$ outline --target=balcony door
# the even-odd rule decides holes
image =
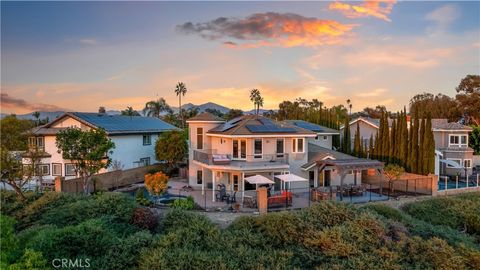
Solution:
[[[246,139],[233,139],[233,144],[232,155],[233,159],[238,159],[242,160],[246,159],[246,146],[247,144]]]

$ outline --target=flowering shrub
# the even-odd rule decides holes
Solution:
[[[157,172],[157,173],[145,175],[145,185],[150,194],[157,195],[159,195],[166,191],[167,187],[168,180],[168,176],[166,175],[162,172]]]

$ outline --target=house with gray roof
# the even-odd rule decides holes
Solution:
[[[177,129],[172,125],[167,123],[160,119],[151,117],[112,115],[97,113],[67,112],[51,122],[43,126],[38,127],[32,130],[32,135],[28,140],[28,144],[31,149],[35,148],[42,153],[42,159],[37,169],[37,173],[41,173],[44,180],[52,180],[57,176],[61,176],[67,179],[77,177],[77,174],[71,161],[63,159],[56,146],[56,134],[60,131],[72,127],[79,128],[83,130],[96,129],[100,128],[106,131],[109,137],[115,144],[115,148],[109,156],[120,168],[114,169],[128,169],[153,164],[155,161],[155,142],[161,133]],[[29,162],[28,151],[24,154],[23,161],[25,165]],[[100,173],[112,170],[115,168],[110,168],[100,171]]]
[[[471,174],[473,166],[473,149],[468,146],[468,137],[473,128],[469,127],[456,122],[450,122],[446,119],[432,119],[432,128],[434,136],[436,161],[435,172],[436,175],[450,175],[448,176]],[[360,130],[360,136],[364,139],[364,143],[368,143],[370,136],[374,138],[379,129],[379,119],[375,119],[364,117],[359,117],[350,121],[349,125],[351,137],[353,143],[356,130],[358,123]],[[341,125],[340,130],[341,137],[343,135],[343,131],[345,127]],[[389,119],[389,127],[393,121]],[[409,122],[406,126],[409,127]]]
[[[258,184],[252,183],[249,179],[265,179],[266,183],[272,184],[274,192],[285,188],[285,182],[289,175],[297,180],[288,182],[288,188],[297,190],[313,187],[347,184],[361,184],[361,171],[369,164],[361,163],[362,169],[342,169],[338,170],[334,162],[352,165],[353,159],[358,163],[368,160],[359,159],[332,150],[332,136],[338,136],[339,131],[300,120],[277,121],[258,115],[246,115],[227,121],[222,120],[206,112],[186,120],[189,126],[189,186],[211,192],[211,200],[216,202],[216,190],[218,185],[222,186],[229,192],[243,194],[255,190]],[[320,165],[327,160],[330,164]],[[375,165],[382,166],[378,161]]]

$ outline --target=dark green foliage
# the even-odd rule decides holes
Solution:
[[[177,199],[173,201],[172,207],[177,209],[190,210],[194,209],[195,205],[195,203],[193,197],[189,196],[185,199]]]
[[[53,224],[61,227],[64,226],[78,224],[78,223],[91,218],[97,218],[105,216],[110,216],[114,221],[123,222],[130,222],[135,205],[135,203],[130,196],[121,193],[104,193],[104,194],[93,196],[86,196],[83,198],[77,198],[77,200],[50,209],[40,217],[38,223],[41,224]]]
[[[444,225],[456,230],[463,231],[475,236],[480,240],[480,193],[473,193],[451,197],[441,197],[405,205],[403,209],[407,213],[418,219],[422,220],[428,223],[436,225]]]
[[[44,257],[41,252],[35,251],[30,249],[26,249],[24,254],[22,256],[19,261],[13,264],[8,267],[9,270],[36,270],[49,269],[47,260]]]
[[[476,228],[480,197],[478,193],[411,203],[404,207],[406,212],[380,204],[372,204],[359,208],[349,204],[326,202],[298,211],[271,213],[260,216],[246,216],[238,218],[227,229],[220,229],[204,215],[173,209],[163,217],[157,230],[150,226],[154,217],[148,208],[130,208],[133,199],[114,193],[106,193],[93,196],[45,195],[16,212],[23,219],[37,217],[39,221],[32,219],[27,228],[13,234],[13,220],[2,218],[2,262],[5,243],[13,243],[7,264],[15,262],[11,269],[41,269],[50,265],[52,258],[63,258],[90,259],[92,269],[298,269],[480,269],[480,248]],[[464,214],[456,211],[462,207],[467,209]],[[62,215],[57,209],[71,213]],[[92,208],[97,208],[97,213],[93,213]],[[468,224],[464,233],[463,224]]]
[[[183,161],[188,153],[188,148],[187,143],[181,131],[173,130],[171,131],[165,132],[158,138],[156,143],[155,148],[156,159],[160,161],[165,161],[171,166],[176,163]]]
[[[23,119],[19,119],[14,115],[8,115],[0,120],[0,134],[2,139],[0,142],[0,146],[10,151],[16,151],[27,150],[27,145],[28,131],[35,126],[32,121]]]
[[[361,157],[362,148],[361,143],[360,133],[359,122],[357,122],[355,135],[354,136],[354,145],[353,154],[354,156]]]
[[[7,264],[11,261],[18,246],[18,241],[15,236],[14,231],[15,219],[11,218],[11,217],[0,214],[0,235],[2,252],[0,252],[0,266],[3,270]]]
[[[470,147],[474,150],[474,154],[476,155],[480,155],[480,126],[478,125],[474,125],[470,127],[474,128],[473,129],[471,133],[469,135],[469,147]]]
[[[137,189],[137,191],[135,193],[135,201],[139,204],[145,206],[150,206],[152,203],[146,198],[144,193],[144,189]],[[149,174],[153,174],[157,172],[150,173],[149,171]],[[152,171],[151,169],[150,171]]]
[[[348,115],[345,119],[344,124],[344,132],[342,140],[342,147],[341,149],[343,153],[350,154],[352,149],[351,148],[350,126],[349,123],[349,119]]]

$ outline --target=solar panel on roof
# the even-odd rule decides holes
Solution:
[[[262,117],[262,118],[257,119],[264,125],[274,125],[273,121],[267,118]]]
[[[320,126],[310,123],[301,121],[297,121],[293,123],[299,127],[313,131],[320,132],[324,131],[323,130]]]
[[[217,128],[214,129],[214,131],[216,131],[223,132],[232,128],[238,125],[238,124],[242,119],[242,117],[238,117],[233,119],[229,121],[228,121],[222,125]]]
[[[176,128],[160,119],[152,117],[129,116],[115,115],[109,115],[93,113],[72,113],[76,116],[96,126],[104,129],[108,132],[118,132],[151,131],[156,131],[171,130]]]
[[[295,128],[281,127],[274,125],[246,125],[246,127],[250,132],[255,133],[277,133],[292,132],[296,132]]]

